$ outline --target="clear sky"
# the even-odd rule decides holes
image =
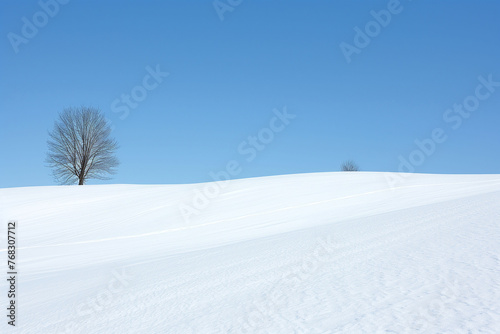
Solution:
[[[237,163],[233,177],[240,178],[281,174],[338,171],[341,161],[353,158],[364,171],[411,171],[425,173],[500,173],[500,1],[353,1],[227,0],[213,1],[115,1],[43,0],[39,1],[1,1],[0,85],[0,187],[55,185],[50,170],[45,163],[47,134],[64,107],[91,106],[101,108],[114,127],[113,135],[121,146],[117,154],[121,164],[112,180],[88,183],[167,184],[211,181],[211,174],[226,170],[229,162]]]

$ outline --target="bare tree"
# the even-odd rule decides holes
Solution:
[[[55,122],[53,131],[49,133],[47,162],[52,169],[55,180],[63,184],[76,184],[82,185],[89,179],[109,179],[106,174],[113,174],[119,163],[114,154],[118,146],[115,140],[110,137],[111,129],[103,114],[96,108],[80,107],[82,108],[67,108],[59,115],[59,119]]]
[[[359,171],[359,168],[357,164],[352,160],[347,160],[341,164],[341,171]]]

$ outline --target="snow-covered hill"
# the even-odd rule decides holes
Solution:
[[[1,247],[0,258],[7,275],[7,221],[17,219],[17,267],[18,271],[16,327],[9,326],[5,314],[0,326],[2,333],[377,333],[500,333],[500,175],[409,175],[392,188],[385,174],[356,172],[288,175],[190,185],[121,185],[0,188]],[[8,284],[2,279],[0,304],[6,315]]]

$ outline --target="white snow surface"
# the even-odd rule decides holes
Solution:
[[[189,185],[102,185],[33,187],[0,189],[1,246],[0,255],[4,276],[7,271],[7,221],[17,219],[17,315],[15,328],[7,324],[7,283],[4,278],[0,286],[1,333],[401,333],[500,333],[500,175],[451,175],[407,174],[392,188],[386,173],[364,172],[337,172],[276,176]],[[192,205],[198,201],[198,212],[185,220],[180,210]],[[205,191],[213,198],[204,202],[199,195]]]

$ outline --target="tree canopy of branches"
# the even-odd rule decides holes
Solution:
[[[111,129],[103,114],[96,108],[80,107],[82,108],[66,108],[59,115],[59,119],[55,122],[53,130],[49,133],[47,162],[52,169],[56,181],[62,184],[76,184],[83,185],[89,179],[109,179],[108,174],[114,174],[119,163],[115,155],[118,146],[115,140],[110,137]]]
[[[341,170],[344,171],[359,171],[359,167],[355,162],[351,160],[347,160],[341,164]]]

